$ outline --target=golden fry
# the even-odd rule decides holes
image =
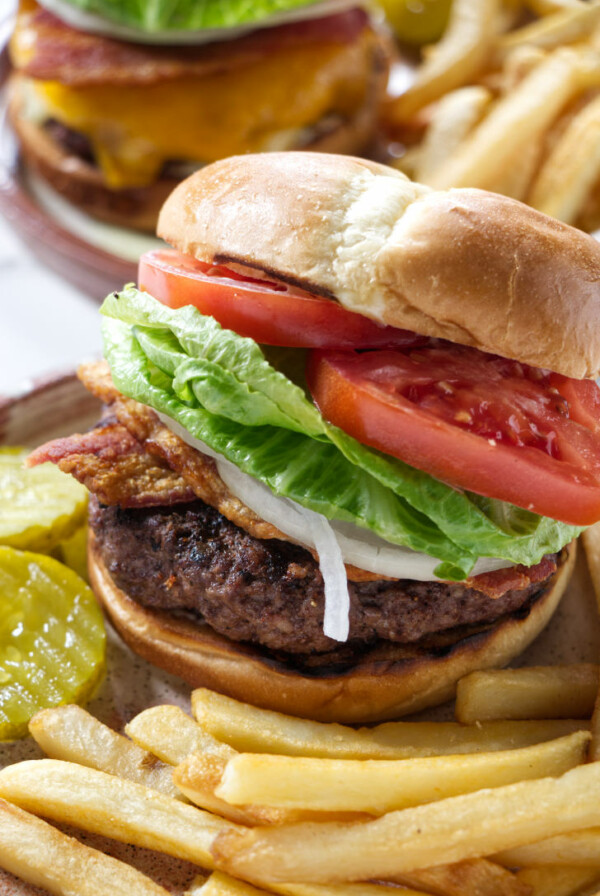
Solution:
[[[93,768],[134,781],[176,798],[182,797],[173,782],[171,768],[121,735],[104,725],[88,712],[76,705],[67,705],[38,712],[29,724],[30,732],[38,744],[50,758],[64,760]]]
[[[457,719],[466,724],[492,719],[536,719],[578,716],[589,718],[592,712],[600,678],[600,668],[592,663],[559,666],[527,667],[516,669],[492,670],[471,673],[458,682],[455,712]]]
[[[291,757],[255,754],[239,754],[227,763],[215,793],[225,801],[240,806],[248,806],[259,802],[284,809],[300,809],[328,812],[363,812],[377,815],[485,788],[492,788],[536,777],[559,776],[583,761],[590,736],[587,732],[577,732],[564,738],[516,750],[478,754],[398,760],[345,760]]]
[[[308,823],[230,831],[218,836],[213,846],[213,853],[220,868],[252,882],[266,883],[281,881],[337,882],[375,878],[388,879],[414,869],[449,863],[510,849],[522,844],[600,824],[600,764],[592,763],[577,767],[559,778],[547,778],[521,782],[496,789],[483,790],[388,814],[371,821],[348,823]]]
[[[426,756],[485,752],[513,749],[560,737],[587,726],[583,722],[568,720],[532,720],[513,722],[497,721],[468,726],[451,722],[386,722],[370,728],[356,729],[335,723],[314,722],[258,708],[203,688],[192,693],[192,709],[203,731],[240,752],[248,752],[345,759],[399,759]],[[149,740],[138,741],[147,749],[169,762]],[[130,723],[126,730],[135,741],[138,733],[132,731]],[[149,730],[154,725],[156,717],[149,715]],[[201,745],[189,752],[204,752],[205,748]],[[169,714],[169,718],[180,725],[180,718]],[[180,736],[175,729],[170,736],[176,740]],[[155,710],[148,710],[136,718],[140,719]],[[165,738],[169,735],[167,722],[165,726]]]
[[[0,866],[26,881],[59,896],[105,896],[109,893],[119,896],[170,896],[166,890],[132,867],[85,845],[59,831],[44,821],[0,799]]]

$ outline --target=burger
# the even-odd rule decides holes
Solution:
[[[346,156],[283,152],[230,158],[202,169],[178,186],[161,210],[158,232],[174,249],[148,253],[140,261],[139,282],[109,296],[102,307],[105,361],[82,368],[82,381],[106,406],[97,428],[37,448],[30,463],[51,460],[84,482],[92,492],[89,564],[93,587],[116,628],[136,652],[194,685],[204,685],[254,704],[317,719],[359,723],[395,717],[449,699],[460,676],[475,669],[505,664],[527,646],[554,613],[573,566],[576,535],[600,518],[600,393],[594,381],[600,361],[600,247],[593,239],[512,199],[469,188],[436,192],[383,165]]]
[[[15,74],[11,80],[9,115],[27,165],[68,200],[94,216],[114,224],[154,232],[158,210],[175,185],[198,167],[234,153],[310,148],[317,151],[363,152],[373,140],[379,104],[387,83],[388,45],[356,0],[292,0],[237,2],[116,3],[100,0],[21,0],[9,51]]]

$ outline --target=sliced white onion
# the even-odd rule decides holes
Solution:
[[[323,631],[326,636],[341,642],[347,641],[349,633],[349,618],[350,602],[347,577],[342,553],[332,526],[324,516],[302,507],[301,511],[312,531],[324,585],[324,608]]]
[[[263,519],[275,526],[288,536],[305,545],[318,551],[315,541],[313,527],[308,521],[303,507],[290,499],[276,495],[264,484],[245,473],[200,440],[195,438],[180,424],[164,414],[159,414],[161,421],[188,444],[216,460],[219,474],[231,492]],[[434,570],[439,563],[437,559],[406,547],[395,545],[367,530],[350,523],[333,520],[330,525],[334,532],[345,563],[382,576],[427,581],[436,580]],[[471,574],[475,575],[513,566],[509,561],[493,558],[479,558]]]
[[[219,28],[191,30],[187,29],[150,32],[115,22],[96,14],[80,9],[67,0],[39,0],[42,5],[71,27],[87,32],[123,40],[156,45],[201,45],[223,40],[233,40],[250,32],[289,22],[320,18],[357,5],[356,0],[321,0],[296,9],[277,13],[256,23],[251,23],[237,27],[224,26]]]

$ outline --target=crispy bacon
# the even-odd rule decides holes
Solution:
[[[490,598],[498,598],[508,591],[514,591],[525,590],[530,584],[543,581],[555,573],[557,569],[556,556],[546,556],[536,565],[529,567],[518,565],[475,576],[466,580],[467,585],[483,593]]]
[[[28,465],[32,466],[48,461],[55,463],[61,470],[72,475],[83,484],[105,504],[117,504],[124,507],[163,506],[194,500],[195,495],[184,479],[161,460],[148,454],[140,443],[121,424],[105,423],[88,433],[75,435],[55,440],[35,450],[28,458]]]
[[[198,46],[153,46],[122,41],[78,31],[64,23],[50,12],[37,6],[21,9],[11,44],[11,51],[15,67],[32,78],[57,81],[74,86],[101,84],[149,84],[169,79],[188,78],[244,66],[276,51],[284,54],[288,47],[303,43],[324,42],[348,43],[359,35],[367,23],[367,17],[363,10],[355,9],[330,16],[256,31],[235,40]]]

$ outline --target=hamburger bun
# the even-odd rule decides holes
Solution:
[[[244,702],[315,720],[360,723],[380,721],[418,711],[452,698],[458,679],[471,671],[504,665],[525,649],[549,621],[566,587],[575,562],[575,542],[564,549],[560,557],[558,570],[544,591],[527,610],[511,614],[488,626],[464,627],[458,632],[435,636],[422,645],[388,645],[367,651],[353,667],[341,673],[334,669],[329,675],[308,675],[291,668],[259,648],[230,641],[209,627],[162,610],[143,607],[118,588],[109,574],[91,534],[88,552],[90,582],[114,627],[126,643],[138,654],[155,665],[180,677],[192,687],[208,687]]]
[[[178,249],[203,261],[241,265],[337,300],[347,308],[384,323],[459,343],[577,378],[596,377],[600,369],[600,245],[590,236],[548,217],[515,200],[476,189],[437,191],[412,182],[393,168],[351,157],[283,153],[234,157],[208,166],[179,185],[167,200],[159,216],[158,234]]]

